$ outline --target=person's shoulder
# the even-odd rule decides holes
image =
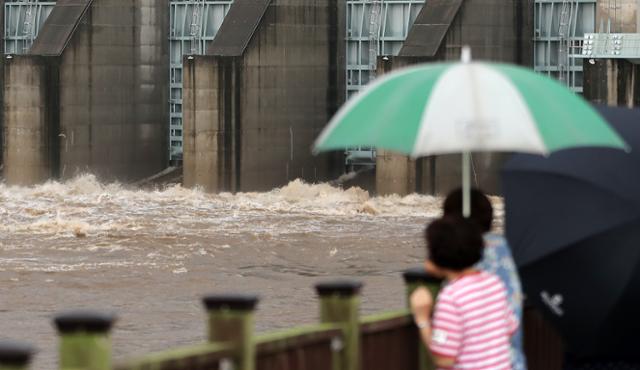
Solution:
[[[440,291],[438,295],[438,300],[446,301],[452,303],[456,301],[456,298],[462,286],[459,281],[451,281],[445,284]]]
[[[486,282],[493,283],[498,283],[502,284],[502,281],[498,275],[492,272],[485,271],[481,271],[479,274],[479,280]]]
[[[499,275],[486,271],[482,271],[481,278],[484,282],[484,286],[488,289],[490,288],[494,289],[498,289],[506,294],[507,290],[505,283]]]
[[[455,282],[448,282],[443,285],[438,294],[438,298],[450,298],[452,293],[456,291],[456,286]]]
[[[496,247],[494,246],[508,246],[508,243],[505,237],[501,234],[489,232],[483,235],[483,236],[486,246]]]
[[[495,274],[482,270],[478,270],[476,273],[459,279],[451,283],[447,287],[447,294],[449,294],[455,298],[471,293],[478,290],[482,290],[493,285],[496,281],[500,284],[500,278]]]

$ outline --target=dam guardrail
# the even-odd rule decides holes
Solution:
[[[332,281],[318,284],[314,286],[319,297],[320,323],[263,334],[254,335],[254,313],[259,298],[249,295],[211,295],[203,298],[207,316],[207,342],[113,362],[111,352],[110,330],[115,318],[113,314],[91,311],[69,311],[57,315],[54,320],[60,336],[59,353],[59,369],[64,370],[368,370],[399,369],[431,370],[435,368],[420,339],[419,334],[408,309],[361,317],[359,313],[361,284],[353,281]],[[528,309],[523,320],[525,329],[525,344],[530,369],[560,370],[562,359],[561,341],[538,314]],[[27,370],[32,351],[28,345],[10,342],[0,342],[0,370]],[[404,276],[408,297],[418,286],[424,286],[437,293],[441,282],[427,275],[422,269],[405,271]]]

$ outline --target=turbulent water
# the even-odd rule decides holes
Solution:
[[[152,191],[131,189],[118,184],[101,184],[92,175],[85,175],[65,183],[52,182],[31,188],[0,185],[0,337],[30,341],[40,349],[32,369],[55,369],[57,338],[50,321],[55,312],[73,308],[95,308],[117,312],[119,319],[113,332],[114,352],[117,359],[204,340],[205,321],[199,298],[206,293],[225,292],[257,293],[261,298],[257,315],[257,331],[265,331],[317,320],[317,305],[312,288],[313,283],[337,277],[349,277],[364,281],[363,312],[367,313],[403,307],[404,303],[400,271],[420,264],[423,254],[421,234],[426,223],[440,214],[441,199],[422,195],[375,197],[358,188],[344,190],[324,184],[311,185],[296,181],[267,193],[211,194],[175,186]],[[497,214],[501,214],[500,202],[496,198]]]

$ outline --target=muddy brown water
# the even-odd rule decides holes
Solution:
[[[116,312],[119,318],[112,333],[115,359],[120,359],[178,346],[205,341],[205,316],[199,299],[203,294],[221,292],[257,293],[261,298],[256,316],[256,331],[263,332],[317,321],[317,305],[312,287],[314,283],[335,278],[352,278],[364,282],[362,313],[366,314],[404,307],[401,273],[404,269],[417,266],[423,258],[422,231],[427,222],[439,215],[441,199],[422,195],[374,197],[357,188],[344,190],[323,184],[309,185],[296,181],[267,193],[211,194],[175,186],[155,191],[129,189],[117,184],[100,184],[92,175],[85,175],[63,184],[54,182],[30,188],[0,185],[0,338],[23,340],[35,344],[38,349],[32,369],[56,369],[58,340],[50,321],[57,311],[78,308],[93,308]],[[502,212],[497,199],[498,215]]]

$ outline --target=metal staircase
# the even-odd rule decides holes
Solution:
[[[578,8],[577,0],[563,0],[561,11],[560,10],[558,37],[559,37],[558,58],[558,79],[570,87],[575,85],[574,77],[571,72],[571,67],[576,63],[572,56],[574,51],[575,36],[577,12]]]
[[[201,54],[201,44],[202,36],[200,32],[201,26],[201,17],[204,10],[204,0],[193,0],[191,4],[192,15],[191,16],[190,34],[191,38],[190,53],[193,55]]]
[[[25,40],[23,47],[23,53],[27,53],[34,41],[36,36],[35,29],[35,16],[37,4],[37,0],[27,0],[26,7],[24,24],[23,29]]]
[[[377,57],[379,55],[380,41],[380,19],[383,0],[371,0],[371,4],[369,28],[369,58],[370,76],[370,80],[376,79]]]

